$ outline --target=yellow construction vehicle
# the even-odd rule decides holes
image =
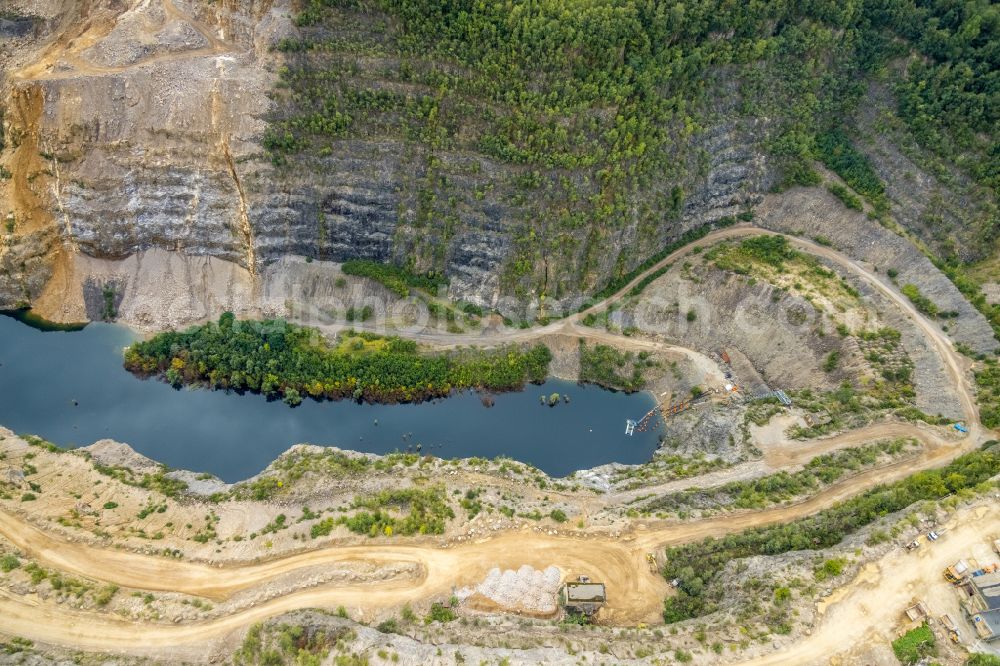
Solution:
[[[944,570],[944,576],[949,582],[957,584],[961,582],[973,572],[978,570],[978,562],[971,558],[967,560],[960,560],[955,564],[949,567]]]

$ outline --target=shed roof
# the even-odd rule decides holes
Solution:
[[[990,587],[1000,585],[1000,572],[995,572],[973,577],[972,582],[981,589],[985,587]]]
[[[978,634],[985,639],[1000,637],[1000,611],[993,610],[988,612],[979,613],[973,616],[973,623],[976,628]]]
[[[991,611],[1000,610],[1000,574],[993,573],[971,578],[972,582],[976,590],[981,596],[987,607]]]
[[[605,593],[605,585],[602,583],[588,583],[570,582],[566,584],[566,595],[567,601],[574,602],[603,602],[606,600]]]

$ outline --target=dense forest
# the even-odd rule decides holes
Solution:
[[[136,374],[162,377],[173,385],[196,384],[214,388],[258,392],[296,406],[306,397],[336,400],[345,398],[373,402],[411,402],[445,396],[460,389],[518,390],[528,382],[544,382],[552,355],[544,344],[529,348],[509,347],[486,351],[469,348],[446,354],[421,353],[414,341],[350,331],[343,333],[333,345],[314,329],[297,326],[279,320],[237,321],[231,313],[224,313],[218,323],[209,323],[180,332],[165,332],[130,346],[125,352],[125,367]]]
[[[400,221],[411,227],[401,261],[428,270],[445,270],[446,246],[484,200],[501,207],[512,221],[513,251],[504,273],[506,287],[516,292],[535,286],[554,295],[583,288],[599,289],[603,282],[624,274],[679,233],[669,231],[681,211],[693,177],[704,176],[705,156],[697,137],[722,117],[757,119],[761,142],[777,172],[775,187],[818,182],[812,160],[824,162],[882,214],[887,210],[882,184],[845,129],[872,80],[887,86],[896,101],[894,113],[925,152],[948,161],[995,196],[1000,186],[1000,8],[986,0],[809,0],[805,1],[509,0],[498,2],[415,0],[306,0],[295,20],[300,34],[277,45],[287,56],[276,98],[279,102],[265,144],[277,166],[301,169],[334,153],[338,141],[354,138],[391,139],[406,143],[414,172],[402,189],[413,212]],[[615,258],[609,274],[600,272],[605,240],[627,226],[637,229],[636,245]],[[481,155],[506,168],[483,177],[479,161],[458,163],[455,154]],[[996,237],[996,209],[976,221],[986,239]]]

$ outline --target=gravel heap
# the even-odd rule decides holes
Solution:
[[[495,568],[491,569],[484,580],[474,588],[464,588],[455,594],[463,600],[478,594],[506,610],[540,614],[554,613],[557,609],[557,594],[561,579],[561,572],[556,566],[550,566],[540,571],[528,565],[522,565],[517,571]]]

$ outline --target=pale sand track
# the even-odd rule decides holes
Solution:
[[[749,666],[764,666],[825,663],[831,656],[861,646],[891,641],[896,637],[895,630],[903,618],[901,613],[914,597],[919,598],[925,594],[928,584],[942,584],[941,570],[968,554],[975,545],[990,541],[1000,532],[1000,513],[986,505],[961,511],[948,525],[948,531],[936,542],[915,551],[895,550],[881,560],[865,566],[851,584],[841,588],[819,605],[820,621],[813,633],[784,650],[744,662]],[[930,605],[931,615],[936,617],[946,609]],[[967,624],[961,630],[967,637],[971,629]]]
[[[91,21],[89,17],[82,21],[82,27],[70,26],[67,30],[57,33],[40,57],[28,67],[13,73],[11,78],[18,81],[38,81],[42,80],[80,78],[90,76],[120,73],[153,65],[201,57],[214,57],[238,52],[233,45],[217,37],[211,29],[203,23],[179,10],[171,0],[160,0],[166,20],[179,20],[187,23],[207,41],[208,46],[146,57],[136,62],[117,66],[102,66],[89,61],[82,55],[85,50],[106,37],[114,26],[106,21]]]
[[[801,464],[803,456],[887,437],[913,436],[926,446],[920,455],[853,476],[804,501],[785,506],[686,523],[644,522],[636,525],[635,536],[554,536],[533,532],[511,532],[445,549],[426,542],[329,547],[256,564],[221,567],[166,559],[63,541],[9,514],[0,511],[0,532],[18,547],[47,566],[133,588],[174,591],[220,599],[304,567],[354,560],[377,563],[416,562],[423,574],[410,580],[317,587],[288,594],[218,619],[181,626],[136,624],[97,614],[79,612],[0,595],[0,630],[42,642],[139,654],[160,654],[168,645],[179,657],[189,654],[204,655],[204,645],[223,640],[230,633],[249,624],[293,609],[339,605],[375,610],[447,593],[454,586],[478,583],[492,567],[515,568],[526,563],[541,569],[554,563],[567,572],[584,571],[608,583],[611,591],[606,617],[613,624],[633,624],[658,618],[667,584],[645,566],[645,553],[657,548],[806,516],[880,483],[896,480],[919,470],[941,465],[985,440],[965,371],[965,363],[938,328],[923,318],[903,296],[851,260],[830,249],[793,237],[790,243],[827,258],[869,280],[915,321],[935,346],[962,401],[970,433],[960,440],[948,441],[926,429],[899,423],[880,424],[803,446],[804,451],[777,462]],[[413,336],[443,344],[492,343],[533,339],[554,333],[568,333],[634,348],[668,348],[660,343],[623,337],[577,325],[586,312],[599,310],[628,291],[636,281],[688,251],[689,246],[671,254],[612,297],[580,314],[538,329],[477,338],[428,334]],[[834,641],[843,646],[841,627],[835,619],[872,592],[859,588],[831,610],[818,633],[796,645],[793,651],[769,657],[759,663],[804,663],[814,656],[832,654]],[[759,229],[740,227],[714,232],[696,243],[704,244],[727,238],[770,233]],[[981,539],[982,524],[954,532],[944,544],[956,544],[973,533]],[[608,502],[620,501],[622,496],[612,495]],[[887,584],[899,585],[892,577]]]
[[[107,650],[147,656],[162,656],[167,648],[177,658],[199,658],[237,629],[275,615],[300,608],[339,605],[373,608],[387,607],[435,593],[437,584],[449,585],[455,572],[446,570],[413,583],[399,581],[377,587],[359,585],[303,590],[217,620],[180,626],[131,623],[106,616],[78,612],[0,593],[0,610],[4,631],[50,643],[70,645],[78,649]],[[819,606],[821,618],[813,634],[779,652],[749,661],[756,665],[821,663],[828,657],[863,642],[887,637],[900,618],[901,610],[928,580],[935,580],[946,565],[965,555],[971,547],[1000,533],[1000,514],[982,506],[957,514],[942,539],[914,553],[896,549],[880,562],[868,565],[855,580]],[[573,549],[588,567],[587,556],[597,552],[607,574],[643,579],[651,578],[640,558],[628,557],[606,545],[575,542]],[[462,571],[493,559],[492,548],[460,551],[461,559],[449,559],[458,552],[424,551],[426,562],[460,562]],[[520,561],[543,562],[554,555],[566,559],[566,552],[550,552],[546,546],[534,551],[532,541],[511,544],[526,554]],[[375,548],[390,558],[404,548]],[[659,608],[661,597],[655,597],[655,607]],[[489,545],[504,545],[493,540]]]

